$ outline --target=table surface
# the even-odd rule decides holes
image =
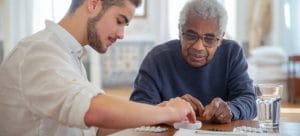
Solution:
[[[279,128],[273,130],[276,132],[287,134],[291,136],[300,136],[300,115],[297,111],[296,113],[291,112],[282,112],[280,116],[280,123]],[[97,136],[105,136],[111,134],[115,136],[172,136],[177,131],[174,128],[169,126],[167,131],[163,132],[164,133],[144,132],[138,132],[133,129],[135,128],[123,129],[124,130],[116,129],[105,129],[101,128],[99,134],[98,132]],[[213,130],[232,131],[235,127],[244,126],[259,128],[259,124],[258,121],[254,120],[236,120],[226,124],[217,124],[203,123],[201,130]],[[287,111],[290,111],[290,109],[287,109]],[[166,127],[168,126],[163,126]]]

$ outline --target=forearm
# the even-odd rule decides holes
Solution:
[[[174,114],[170,108],[166,107],[162,107],[149,105],[138,103],[136,103],[120,99],[111,96],[105,95],[99,95],[94,97],[92,101],[89,109],[85,117],[85,121],[88,126],[95,126],[105,128],[118,128],[135,127],[143,125],[148,125],[161,123],[173,120],[172,117]]]
[[[134,89],[130,97],[130,100],[133,101],[150,104],[155,105],[161,102],[162,101],[160,96],[157,82],[160,82],[160,80],[155,80],[157,81],[152,80],[152,79],[147,72],[140,72],[137,77],[134,83]]]
[[[242,96],[227,102],[233,115],[233,120],[242,119],[251,119],[255,118],[257,114],[257,110],[256,106],[255,97],[253,96]]]

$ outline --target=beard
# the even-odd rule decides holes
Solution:
[[[105,12],[106,11],[101,11],[96,17],[88,19],[87,26],[87,36],[88,44],[95,50],[99,53],[105,53],[107,50],[107,46],[103,44],[103,42],[101,40],[101,35],[98,34],[96,28],[96,24],[102,17]]]

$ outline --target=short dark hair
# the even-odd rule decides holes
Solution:
[[[122,6],[124,4],[124,0],[100,0],[104,3],[102,5],[105,10],[111,7],[112,6]],[[70,13],[74,13],[75,12],[77,8],[81,6],[85,0],[72,0],[71,7],[70,5],[69,11]],[[141,2],[141,0],[128,0],[137,7],[140,6]]]

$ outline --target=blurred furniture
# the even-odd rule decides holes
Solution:
[[[289,97],[289,101],[293,103],[294,103],[300,100],[300,55],[296,55],[292,56],[289,56],[288,67],[288,83]]]
[[[106,53],[100,56],[101,67],[102,85],[105,88],[115,87],[126,86],[132,86],[133,83],[143,59],[146,55],[154,46],[155,45],[153,41],[122,41],[114,43]]]
[[[263,46],[252,49],[250,53],[251,55],[248,59],[248,72],[250,76],[253,80],[255,84],[265,83],[278,84],[283,85],[283,91],[281,94],[282,99],[284,102],[288,101],[289,96],[287,84],[288,84],[288,79],[287,81],[288,73],[287,68],[288,56],[282,48],[275,46],[270,46],[265,45],[267,46]]]

